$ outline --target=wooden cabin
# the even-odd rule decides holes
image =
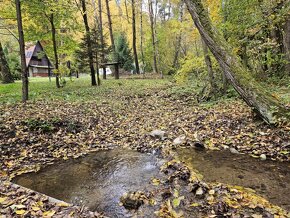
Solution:
[[[26,64],[28,68],[29,76],[30,77],[48,77],[52,76],[53,72],[52,71],[53,67],[40,42],[39,41],[35,44],[30,44],[26,46],[26,52],[25,50],[26,59]]]

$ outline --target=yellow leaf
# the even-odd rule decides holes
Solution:
[[[67,203],[65,202],[61,202],[57,204],[57,206],[62,207],[66,207],[71,206]]]
[[[39,211],[41,209],[38,207],[32,207],[32,210],[35,211]]]
[[[7,197],[2,197],[4,198],[0,198],[0,203],[4,203],[2,202],[6,201]]]
[[[201,204],[197,203],[193,203],[189,206],[193,207],[197,207]]]
[[[25,210],[17,210],[16,213],[18,215],[22,215],[27,211]]]
[[[152,183],[154,186],[158,186],[160,184],[160,180],[158,179],[154,179],[156,178],[152,179]]]
[[[46,217],[52,217],[55,213],[55,211],[47,211],[43,213],[43,216]]]
[[[37,204],[38,205],[41,207],[43,207],[44,203],[42,201],[38,201]]]

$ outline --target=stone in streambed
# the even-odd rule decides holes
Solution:
[[[194,143],[194,148],[197,150],[204,150],[205,149],[205,145],[201,142],[197,142],[199,141],[195,142]]]
[[[144,200],[146,197],[144,193],[139,191],[137,192],[130,192],[123,195],[120,200],[121,203],[126,209],[131,210],[137,210],[140,206],[144,204]]]
[[[156,129],[158,130],[153,130],[149,135],[155,138],[158,138],[162,140],[166,139],[165,134],[166,136],[166,132],[162,130]]]
[[[261,160],[266,160],[267,158],[265,154],[261,154],[260,157]]]
[[[233,154],[239,154],[239,151],[234,148],[230,148],[230,152]]]
[[[186,140],[186,136],[182,135],[183,136],[180,136],[175,139],[174,138],[173,145],[178,146],[184,144],[185,144]]]

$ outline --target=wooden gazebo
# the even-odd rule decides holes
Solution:
[[[100,64],[100,68],[106,68],[108,66],[114,66],[115,71],[114,73],[115,79],[119,79],[119,67],[120,63],[118,62],[112,62],[108,63],[102,63]]]

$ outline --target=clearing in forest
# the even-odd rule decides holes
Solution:
[[[0,86],[0,152],[1,156],[0,163],[0,216],[51,216],[98,217],[130,214],[140,217],[211,217],[223,215],[230,216],[273,217],[287,217],[290,208],[288,199],[289,193],[289,126],[275,127],[266,125],[255,117],[249,108],[238,98],[234,97],[214,102],[198,104],[194,93],[189,86],[177,86],[169,79],[138,79],[134,78],[117,81],[108,80],[100,87],[88,87],[89,78],[78,79],[61,89],[52,89],[54,83],[43,79],[32,79],[30,96],[31,100],[26,104],[19,103],[21,86],[19,82]],[[103,176],[106,181],[103,190],[114,191],[111,196],[117,196],[110,202],[110,198],[106,201],[107,193],[100,194],[102,201],[98,207],[86,202],[87,198],[80,195],[92,190],[102,190],[98,183],[81,183],[80,177],[87,182],[93,174]],[[15,185],[11,181],[59,199],[70,202],[65,203]],[[142,183],[137,183],[142,171],[148,176],[142,179]],[[54,194],[46,187],[59,188],[59,192]],[[123,208],[117,209],[107,208],[108,203],[114,202],[113,208]],[[62,186],[64,177],[68,180],[66,186]],[[261,181],[250,179],[256,175]],[[69,195],[79,199],[65,198]],[[78,174],[78,180],[71,177]],[[56,177],[64,172],[63,177]],[[134,189],[130,190],[130,183]]]

